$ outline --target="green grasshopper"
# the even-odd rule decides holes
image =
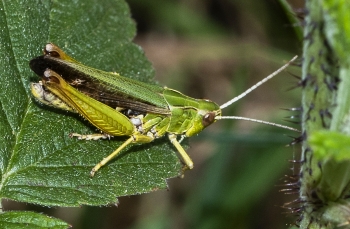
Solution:
[[[112,153],[101,161],[91,170],[90,175],[94,176],[95,172],[116,156],[127,146],[132,143],[148,143],[167,134],[170,141],[178,151],[187,169],[193,169],[193,162],[180,144],[183,138],[192,136],[200,132],[205,128],[220,119],[240,119],[272,125],[291,130],[299,131],[293,128],[281,125],[248,118],[233,116],[221,116],[222,109],[229,106],[286,68],[297,56],[282,67],[241,94],[221,106],[207,99],[195,99],[185,95],[173,89],[145,83],[121,76],[117,73],[109,73],[86,66],[70,57],[54,44],[48,43],[44,49],[44,55],[35,58],[30,61],[30,67],[43,80],[31,84],[31,90],[34,97],[41,103],[61,109],[78,113],[100,130],[101,134],[82,135],[74,133],[70,135],[82,139],[91,140],[104,139],[113,136],[130,136],[127,140]]]

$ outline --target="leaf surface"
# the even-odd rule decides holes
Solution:
[[[0,214],[0,227],[4,229],[6,228],[17,229],[29,228],[32,229],[63,229],[70,228],[70,225],[58,219],[49,217],[46,216],[38,213],[18,211],[13,211],[9,212],[6,212],[2,214]]]

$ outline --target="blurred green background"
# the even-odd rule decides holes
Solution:
[[[188,151],[195,164],[194,170],[186,172],[184,179],[176,178],[168,181],[169,189],[138,196],[122,197],[118,207],[47,208],[10,202],[6,209],[23,209],[34,210],[63,219],[73,225],[77,229],[99,228],[103,229],[122,228],[138,229],[187,228],[287,228],[295,222],[297,216],[280,207],[285,203],[294,200],[297,195],[286,195],[280,191],[285,183],[291,181],[289,177],[298,173],[298,167],[287,160],[299,159],[299,146],[285,147],[297,133],[255,123],[222,120],[209,127],[198,136],[189,139],[190,147]],[[149,0],[145,1],[129,0],[132,16],[137,24],[138,34],[135,40],[144,50],[156,70],[156,79],[160,84],[173,88],[193,97],[210,99],[220,104],[239,94],[281,66],[295,55],[301,53],[301,27],[290,18],[295,18],[294,12],[287,12],[278,0]],[[300,107],[300,93],[299,89],[287,91],[298,83],[292,75],[299,75],[299,67],[290,67],[289,69],[229,108],[224,109],[224,115],[232,115],[249,117],[296,127],[298,126],[284,121],[287,116],[299,114],[279,108]],[[303,7],[303,0],[288,0],[293,9],[297,11]]]

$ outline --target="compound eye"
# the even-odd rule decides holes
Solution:
[[[202,121],[203,126],[206,127],[213,123],[215,120],[215,113],[213,112],[209,112],[203,116]]]

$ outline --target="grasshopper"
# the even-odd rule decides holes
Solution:
[[[295,57],[279,69],[236,97],[221,106],[207,99],[195,99],[185,95],[173,89],[145,83],[121,76],[117,73],[106,72],[86,66],[69,56],[54,44],[50,43],[44,47],[44,55],[35,58],[30,61],[30,68],[41,77],[41,81],[31,84],[31,91],[34,97],[41,103],[61,109],[78,113],[100,130],[100,134],[83,135],[74,133],[70,134],[80,139],[93,140],[108,138],[112,136],[130,136],[127,140],[112,153],[97,164],[90,172],[91,178],[103,166],[120,153],[128,145],[134,143],[148,143],[167,134],[170,141],[180,154],[186,169],[193,169],[193,162],[180,143],[186,137],[190,137],[200,132],[205,128],[220,119],[236,119],[245,120],[267,124],[295,131],[296,129],[286,126],[254,119],[234,116],[222,116],[222,110],[243,97],[279,73],[298,57]]]

